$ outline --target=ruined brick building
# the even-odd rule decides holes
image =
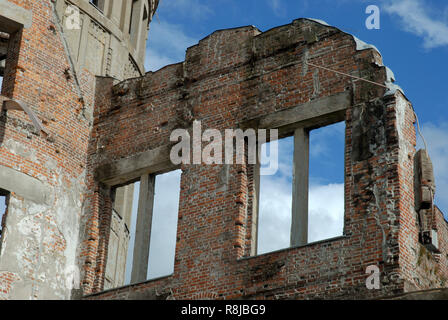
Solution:
[[[448,225],[433,200],[435,188],[431,162],[426,152],[416,150],[415,114],[412,106],[400,88],[395,85],[392,72],[382,64],[382,58],[377,49],[336,28],[319,21],[303,19],[263,32],[252,26],[216,31],[186,50],[186,61],[144,74],[144,61],[148,26],[158,5],[158,0],[0,0],[0,73],[3,77],[0,124],[0,196],[8,205],[2,220],[0,264],[0,299],[196,299],[200,298],[227,299],[380,298],[421,290],[446,287],[448,276]],[[291,248],[257,256],[258,191],[260,182],[257,165],[173,165],[170,159],[170,133],[177,128],[191,129],[194,120],[202,120],[203,129],[252,128],[279,129],[280,138],[294,136],[294,183]],[[345,202],[344,235],[315,243],[306,243],[309,130],[345,120]],[[182,169],[174,274],[147,282],[146,275],[156,174]],[[123,286],[128,246],[133,187],[135,181],[141,181],[131,285]],[[380,268],[381,289],[366,289],[366,268],[372,265]],[[67,284],[67,279],[75,280],[75,288]]]

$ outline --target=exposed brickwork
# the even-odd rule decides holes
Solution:
[[[190,128],[193,119],[202,121],[202,129],[213,128],[220,130],[239,127],[246,122],[305,103],[347,91],[352,93],[352,106],[346,113],[345,200],[344,237],[250,258],[251,249],[253,182],[253,165],[183,165],[174,276],[91,296],[100,299],[149,298],[184,298],[193,299],[199,295],[214,295],[219,298],[371,298],[403,293],[414,283],[416,260],[410,250],[419,248],[413,188],[413,157],[415,153],[415,134],[413,108],[400,93],[384,97],[385,88],[312,68],[305,63],[306,58],[310,62],[381,83],[386,81],[386,69],[380,66],[381,56],[373,49],[358,51],[352,36],[307,20],[298,20],[292,24],[261,33],[253,27],[248,27],[215,32],[187,51],[186,62],[165,67],[160,71],[113,86],[110,79],[100,79],[101,97],[96,103],[94,131],[89,152],[89,189],[103,188],[94,178],[94,172],[112,170],[115,162],[158,147],[170,145],[169,136],[174,128]],[[380,266],[382,286],[380,290],[367,290],[365,285],[367,265]],[[444,285],[437,278],[448,273],[439,268],[435,275],[424,274],[432,279],[420,285],[418,289]],[[91,212],[91,226],[101,225],[100,217],[108,214],[108,206],[99,206]],[[85,293],[99,292],[102,279],[90,279],[85,285]],[[97,229],[89,250],[94,251],[105,239],[101,229]],[[448,230],[442,216],[438,213],[440,237]],[[99,248],[95,270],[102,270],[105,262]],[[219,178],[225,170],[229,170],[225,188]],[[103,193],[98,193],[104,202],[110,201]],[[429,264],[434,268],[439,264],[431,260]],[[96,276],[100,278],[104,275],[97,271]],[[440,246],[446,256],[445,246]]]
[[[3,143],[10,138],[31,149],[36,151],[36,157],[39,161],[32,162],[18,155],[9,155],[14,158],[1,161],[2,165],[14,167],[22,166],[30,168],[23,173],[36,177],[45,176],[51,182],[54,178],[49,170],[40,163],[49,157],[58,162],[58,167],[64,168],[65,173],[72,177],[77,177],[83,173],[82,165],[85,161],[85,157],[89,132],[89,125],[86,120],[78,117],[78,113],[83,107],[76,92],[73,79],[67,80],[63,72],[70,66],[59,36],[54,34],[49,28],[53,20],[53,12],[49,1],[26,1],[25,7],[33,11],[33,19],[36,21],[30,29],[24,29],[22,34],[15,34],[10,41],[15,45],[10,46],[11,55],[18,58],[8,58],[2,93],[6,96],[24,101],[35,108],[35,111],[45,124],[51,133],[52,139],[46,139],[42,136],[38,136],[26,128],[20,131],[16,130],[19,123],[26,124],[30,122],[28,117],[23,112],[9,111],[6,121],[2,123],[1,130]],[[4,157],[11,151],[5,150],[0,155]],[[20,4],[24,1],[11,1]]]
[[[448,226],[441,212],[435,206],[433,226],[438,232],[440,253],[432,253],[419,244],[419,228],[414,193],[415,118],[411,105],[399,91],[385,96],[386,88],[310,67],[309,62],[380,83],[387,81],[386,68],[381,66],[381,55],[373,49],[358,51],[353,37],[337,29],[304,19],[262,33],[252,26],[215,32],[187,50],[185,62],[168,66],[157,72],[116,84],[112,78],[98,77],[85,68],[75,69],[52,1],[8,1],[33,13],[31,26],[11,34],[2,95],[28,103],[50,134],[36,132],[25,112],[10,110],[0,116],[0,169],[14,177],[20,174],[19,188],[9,196],[0,263],[0,299],[23,298],[49,298],[66,299],[73,297],[66,285],[66,267],[75,265],[81,268],[81,293],[93,299],[223,299],[381,298],[410,291],[446,286],[448,274]],[[254,165],[182,165],[182,172],[174,275],[161,279],[103,292],[111,218],[113,185],[101,179],[114,173],[119,162],[156,150],[170,148],[169,136],[175,128],[191,128],[193,120],[202,120],[202,129],[212,128],[221,130],[244,127],[249,123],[255,127],[266,116],[344,93],[349,94],[352,101],[345,113],[346,130],[345,163],[345,205],[344,236],[329,240],[252,257],[253,248]],[[381,290],[367,290],[365,269],[370,265],[378,265],[381,271]],[[40,194],[26,189],[27,183],[39,186]],[[143,171],[130,174],[128,182],[135,181]]]
[[[0,116],[0,166],[13,169],[41,182],[51,190],[45,205],[35,205],[15,192],[10,195],[8,214],[4,233],[0,271],[10,271],[8,279],[16,281],[13,286],[3,293],[2,298],[49,298],[66,299],[70,297],[70,292],[65,286],[65,270],[69,262],[75,260],[77,240],[85,183],[86,158],[91,124],[83,114],[83,110],[93,107],[94,76],[84,69],[78,76],[86,83],[79,89],[73,75],[73,71],[63,43],[63,35],[58,31],[52,1],[9,1],[32,12],[32,26],[11,35],[2,90],[2,95],[25,102],[31,107],[48,131],[49,135],[37,132],[25,112],[10,110]],[[71,222],[75,222],[70,230],[65,227]],[[73,204],[77,207],[75,211],[68,207]],[[44,189],[34,191],[45,193]]]

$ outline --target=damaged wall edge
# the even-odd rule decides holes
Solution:
[[[26,103],[19,100],[16,100],[5,97],[0,95],[0,104],[3,100],[2,106],[2,110],[15,110],[24,111],[28,116],[29,117],[38,133],[43,132],[48,135],[49,133],[47,129],[45,128],[40,120],[34,112]]]
[[[32,177],[25,174],[19,171],[0,165],[0,188],[16,193],[17,195],[34,202],[38,204],[43,204],[50,205],[52,200],[53,188]]]

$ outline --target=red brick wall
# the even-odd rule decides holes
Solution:
[[[385,88],[322,70],[318,72],[320,91],[315,86],[313,76],[315,69],[305,64],[304,60],[381,83],[386,79],[385,68],[378,66],[382,59],[375,50],[357,51],[353,37],[334,28],[329,28],[307,20],[298,20],[292,24],[261,33],[253,27],[247,27],[215,32],[187,50],[186,62],[165,67],[159,71],[112,86],[111,79],[102,79],[99,84],[101,98],[96,101],[95,120],[89,155],[89,190],[106,189],[94,176],[96,170],[114,162],[170,143],[169,136],[175,128],[190,128],[193,119],[201,120],[203,130],[210,128],[221,130],[239,127],[242,122],[283,110],[317,99],[348,91],[353,95],[353,106],[346,111],[345,222],[344,237],[249,258],[250,249],[251,219],[250,211],[253,192],[253,167],[249,165],[230,165],[227,189],[223,192],[218,176],[226,168],[222,165],[183,165],[174,275],[169,277],[96,295],[91,298],[166,298],[173,294],[175,298],[193,298],[206,294],[224,298],[362,298],[377,297],[403,292],[413,267],[407,252],[411,246],[418,246],[417,229],[413,227],[413,156],[415,152],[415,132],[412,108],[399,93],[384,97]],[[90,217],[92,240],[86,247],[90,254],[96,253],[96,266],[90,266],[84,285],[85,293],[95,293],[101,290],[107,233],[98,228],[110,207],[91,206]],[[370,265],[378,265],[381,271],[381,290],[367,290],[365,269]],[[108,194],[94,193],[100,202],[107,202]]]
[[[10,2],[30,11],[32,15],[32,25],[11,36],[3,84],[2,95],[25,102],[35,113],[49,132],[48,136],[35,130],[28,116],[23,111],[9,111],[0,118],[0,168],[10,168],[39,181],[52,192],[46,196],[49,202],[44,206],[38,206],[12,192],[8,213],[3,250],[0,269],[11,273],[17,280],[8,292],[7,298],[19,299],[38,298],[70,298],[71,293],[65,286],[65,271],[69,261],[75,260],[84,189],[87,153],[91,124],[83,115],[83,110],[93,106],[94,76],[84,70],[78,75],[83,81],[83,88],[78,88],[59,27],[53,12],[53,5],[51,0],[33,1],[10,0]],[[36,236],[39,232],[24,235],[19,241],[14,240],[20,231],[17,222],[29,223],[21,218],[24,212],[32,222],[28,227],[43,231],[42,241]],[[17,257],[17,262],[10,257]],[[68,79],[66,73],[71,75]]]
[[[414,116],[411,105],[400,95],[384,97],[384,88],[321,70],[317,72],[319,88],[315,86],[316,69],[306,65],[305,60],[384,84],[387,75],[375,50],[358,51],[351,35],[304,19],[263,33],[252,27],[247,27],[215,32],[187,51],[186,61],[114,86],[110,78],[96,78],[86,70],[74,75],[50,0],[30,1],[8,0],[32,12],[32,26],[11,36],[2,94],[26,102],[40,118],[50,135],[35,132],[26,113],[11,110],[0,117],[0,166],[13,169],[38,180],[51,188],[53,202],[38,210],[16,194],[11,195],[12,206],[7,210],[10,219],[28,212],[36,222],[31,227],[42,228],[50,240],[40,243],[31,236],[8,246],[15,252],[13,245],[32,244],[14,267],[6,267],[5,261],[1,261],[0,284],[4,298],[15,297],[16,290],[28,290],[33,298],[67,298],[71,295],[63,285],[65,264],[76,255],[82,268],[82,284],[85,294],[101,292],[103,285],[108,243],[111,205],[110,188],[94,178],[98,168],[154,148],[169,145],[169,134],[176,128],[190,128],[193,119],[202,121],[203,129],[212,128],[221,130],[239,127],[241,123],[314,100],[347,91],[353,95],[353,103],[346,113],[345,220],[344,237],[250,258],[251,211],[253,192],[253,167],[249,165],[230,166],[227,187],[223,190],[219,177],[225,166],[183,165],[174,275],[169,277],[99,294],[92,298],[189,298],[368,298],[446,285],[447,276],[448,227],[440,211],[436,210],[435,227],[439,235],[440,254],[431,254],[419,244],[413,189],[413,157],[415,153]],[[379,266],[382,273],[380,290],[367,291],[365,268],[373,264]],[[93,132],[86,114],[95,103]],[[74,235],[65,223],[73,219]],[[32,288],[19,286],[31,282]],[[50,284],[58,288],[47,291]],[[43,274],[46,281],[36,280]]]

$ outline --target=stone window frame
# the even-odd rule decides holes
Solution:
[[[91,5],[103,14],[104,14],[105,9],[106,5],[106,0],[89,0],[89,4]]]
[[[147,39],[146,38],[146,33],[149,27],[149,23],[150,21],[149,17],[150,13],[147,4],[147,0],[132,0],[130,11],[129,26],[128,34],[130,43],[136,52],[140,52],[146,48],[145,42],[143,38]],[[147,19],[146,23],[143,18],[145,9],[148,15]]]
[[[139,12],[138,8],[139,0],[132,0],[131,5],[130,15],[129,24],[129,28],[128,33],[132,38],[132,34],[138,30],[138,26],[135,26],[136,21],[140,21],[140,19],[136,19],[136,15],[137,17]]]
[[[347,91],[332,96],[314,100],[291,109],[287,109],[252,120],[243,122],[240,126],[245,129],[252,127],[259,129],[278,129],[278,140],[289,137],[294,136],[294,146],[292,188],[292,199],[290,245],[286,250],[311,244],[307,241],[308,235],[308,216],[309,210],[308,205],[309,183],[309,135],[310,131],[341,122],[346,122],[346,111],[351,105],[351,94]],[[260,191],[260,162],[254,165],[253,181],[254,187],[251,201],[252,206],[250,236],[250,246],[249,257],[258,257],[258,230]],[[344,138],[344,155],[346,152],[347,136],[345,131]],[[345,158],[344,160],[344,178],[346,169]],[[304,148],[308,152],[301,152]],[[271,141],[269,137],[267,142]]]
[[[146,151],[134,156],[116,161],[111,164],[106,164],[97,168],[95,175],[97,181],[106,185],[113,200],[112,194],[116,188],[122,186],[140,181],[136,227],[136,233],[133,252],[131,278],[130,285],[141,283],[148,281],[147,276],[150,244],[154,204],[156,176],[181,169],[181,165],[176,165],[172,164],[169,156],[171,149],[171,145],[166,145]],[[162,277],[167,278],[173,274]],[[107,266],[107,258],[105,262]],[[158,279],[150,279],[153,281]]]
[[[132,200],[129,204],[128,199],[129,192],[133,193],[131,196],[133,199],[134,187],[134,180],[125,185],[110,187],[111,205],[111,212],[109,231],[108,249],[104,276],[104,281],[105,287],[107,282],[113,286],[109,288],[115,288],[114,285],[118,282],[117,277],[119,273],[119,269],[117,267],[117,262],[122,238],[119,238],[121,231],[127,232],[130,238],[131,221],[132,217],[128,215],[130,210],[132,214]],[[112,232],[118,237],[118,240],[115,247],[115,251],[110,250]],[[125,255],[126,255],[124,269],[125,272],[122,279],[124,285],[126,277],[127,256],[129,248],[127,246]],[[115,264],[109,264],[109,260],[111,258],[115,259]]]

